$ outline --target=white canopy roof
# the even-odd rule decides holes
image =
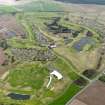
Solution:
[[[56,70],[55,70],[51,73],[49,74],[56,76],[58,79],[59,80],[63,78],[63,76]]]

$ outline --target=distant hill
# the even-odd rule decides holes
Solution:
[[[54,2],[49,0],[34,0],[36,1],[33,0],[32,2],[24,4],[25,5],[18,5],[16,6],[17,8],[22,10],[25,11],[32,11],[30,12],[39,11],[60,11],[64,10],[62,9],[60,4]]]
[[[0,14],[11,13],[16,12],[17,11],[15,7],[12,6],[0,5]]]
[[[16,5],[0,5],[0,13],[7,13],[19,11],[28,12],[35,12],[39,11],[46,12],[44,11],[48,12],[63,11],[63,9],[61,5],[53,1],[47,0],[31,0],[30,2],[24,3],[24,0],[22,0],[22,2],[20,4]]]

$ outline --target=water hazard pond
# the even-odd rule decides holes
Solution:
[[[77,50],[78,51],[82,51],[84,47],[88,44],[91,45],[95,45],[95,42],[92,38],[88,37],[84,37],[82,38],[78,41],[74,43],[73,48]]]
[[[6,95],[12,99],[19,100],[26,100],[30,99],[30,95],[26,95],[14,93],[8,93],[10,94]]]

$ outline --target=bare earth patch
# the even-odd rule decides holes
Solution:
[[[81,101],[77,99],[76,99],[69,105],[88,105],[86,104]]]
[[[5,55],[1,47],[0,49],[0,65],[2,65],[4,63],[5,59]]]
[[[105,105],[105,84],[99,81],[97,81],[95,82],[83,92],[79,95],[76,97],[76,101],[77,103],[75,104],[75,100],[69,105],[81,105],[82,105],[82,104],[82,103],[81,104],[77,102],[81,101],[79,102],[82,102],[86,104],[83,104],[83,105]]]
[[[24,28],[21,26],[22,25],[18,23],[15,16],[9,15],[1,15],[0,18],[0,37],[7,38],[11,36],[24,36],[25,34]]]

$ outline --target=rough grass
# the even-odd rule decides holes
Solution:
[[[77,85],[73,83],[74,84],[71,84],[68,88],[62,95],[63,96],[61,96],[54,101],[50,104],[48,105],[64,105],[75,95],[82,89]]]

